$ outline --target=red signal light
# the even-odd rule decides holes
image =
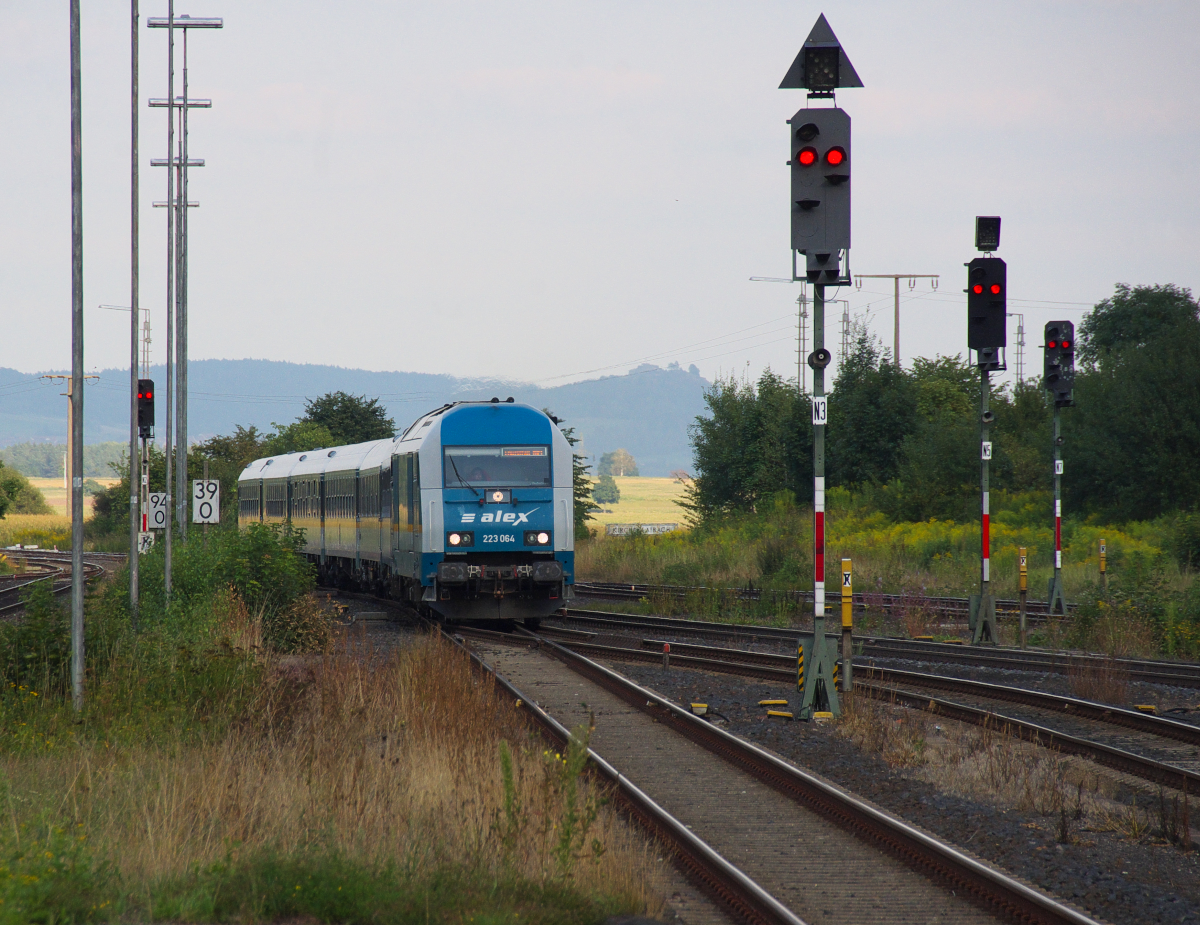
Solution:
[[[997,284],[992,284],[990,288],[990,293],[997,296],[1000,292],[1001,287]]]
[[[1064,340],[1061,343],[1062,348],[1068,348],[1071,346],[1070,341]]]
[[[845,151],[840,147],[833,147],[825,154],[825,162],[832,166],[840,166],[846,159]]]
[[[805,167],[811,166],[817,161],[818,155],[814,147],[804,147],[796,154],[796,162]]]
[[[1046,346],[1050,349],[1056,349],[1058,345],[1056,341],[1050,340]]]
[[[983,290],[982,284],[976,284],[972,287],[972,291],[976,294],[982,294]]]

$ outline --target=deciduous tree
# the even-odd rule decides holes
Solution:
[[[600,476],[598,481],[592,490],[592,497],[597,505],[617,504],[620,499],[620,491],[612,475],[605,474]]]
[[[393,437],[395,433],[395,424],[393,419],[387,416],[386,410],[377,399],[367,399],[365,395],[354,396],[338,390],[306,402],[304,414],[296,423],[305,422],[325,427],[331,435],[334,445],[351,444]]]
[[[602,455],[597,468],[597,473],[601,476],[634,477],[639,475],[637,464],[633,456],[626,449],[621,448]]]

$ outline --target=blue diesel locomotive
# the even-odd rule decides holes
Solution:
[[[304,531],[303,552],[316,565],[322,583],[365,588],[428,608],[450,621],[539,620],[573,598],[574,570],[573,451],[554,421],[543,412],[510,399],[448,404],[421,417],[396,438],[254,460],[239,476],[239,522],[289,523]]]

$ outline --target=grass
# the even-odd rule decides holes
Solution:
[[[57,514],[30,515],[26,514],[9,514],[0,519],[0,548],[17,544],[34,545],[49,548],[56,546],[61,550],[70,549],[71,525],[69,517]]]
[[[56,513],[65,517],[69,517],[69,498],[61,477],[57,478],[45,478],[29,477],[29,483],[40,491],[49,505]],[[88,481],[94,481],[106,487],[119,483],[119,479],[109,478],[93,479],[89,478]],[[92,497],[85,495],[84,509],[86,518],[91,517],[92,507]]]
[[[613,477],[620,491],[620,501],[614,504],[602,505],[606,512],[593,512],[589,525],[602,535],[608,523],[676,523],[684,527],[684,511],[675,502],[682,499],[685,486],[676,479],[668,478],[633,477]]]
[[[891,767],[936,786],[937,790],[1046,818],[1044,826],[1033,822],[1029,827],[1052,831],[1060,843],[1080,842],[1085,832],[1110,832],[1132,840],[1154,837],[1188,849],[1192,845],[1186,824],[1189,814],[1188,802],[1177,797],[1167,798],[1160,787],[1157,800],[1138,795],[1084,761],[1066,758],[1053,750],[1013,738],[1007,727],[969,725],[899,706],[885,698],[860,691],[845,699],[843,711],[835,729],[866,753],[878,756]]]
[[[29,857],[30,841],[42,853],[74,852],[69,869],[42,875],[72,881],[86,871],[95,899],[157,918],[270,920],[278,916],[315,915],[333,921],[405,921],[418,909],[439,920],[518,913],[535,921],[595,921],[607,914],[655,909],[653,865],[644,845],[629,836],[612,814],[597,808],[593,822],[564,834],[563,821],[599,796],[584,785],[570,792],[562,759],[539,748],[528,735],[516,709],[499,699],[491,683],[478,683],[462,655],[438,639],[428,639],[407,652],[373,653],[348,639],[320,657],[272,666],[240,693],[250,700],[239,721],[205,729],[202,717],[181,718],[171,728],[155,726],[149,736],[94,734],[63,742],[25,733],[0,763],[12,823],[0,844],[10,861]],[[26,721],[54,728],[45,715],[61,709],[27,697]],[[502,771],[502,743],[511,743],[508,783]]]
[[[1131,678],[1129,670],[1112,657],[1101,663],[1089,662],[1072,664],[1069,668],[1068,675],[1071,691],[1074,696],[1088,700],[1120,705],[1128,704]]]
[[[374,650],[364,635],[323,636],[312,629],[314,602],[285,559],[288,538],[268,531],[229,532],[180,549],[179,591],[168,608],[153,594],[154,557],[146,559],[147,592],[140,633],[131,633],[120,607],[125,593],[118,578],[88,598],[87,706],[77,717],[66,695],[66,615],[49,597],[31,602],[29,618],[0,632],[0,808],[0,922],[122,919],[188,921],[467,921],[599,922],[611,914],[660,912],[658,865],[648,844],[621,823],[582,774],[588,729],[565,755],[554,754],[529,732],[520,713],[456,648],[433,636],[402,649]],[[279,628],[288,613],[299,628]]]
[[[771,505],[753,515],[731,516],[686,533],[641,541],[604,536],[582,545],[577,556],[581,577],[598,580],[737,586],[796,587],[811,589],[812,513],[784,492]],[[918,590],[931,596],[965,594],[977,590],[980,535],[979,523],[959,524],[951,521],[893,522],[845,490],[835,489],[827,493],[826,571],[840,571],[840,558],[852,558],[856,591],[900,592]],[[1004,597],[1017,596],[1019,547],[1028,549],[1030,598],[1042,599],[1052,570],[1053,537],[1046,499],[1035,493],[1006,497],[994,492],[991,536],[993,592]],[[1163,555],[1165,537],[1151,525],[1133,524],[1111,526],[1069,522],[1064,525],[1064,583],[1069,598],[1075,598],[1097,582],[1099,539],[1107,539],[1110,568],[1117,568],[1133,556],[1149,561]]]
[[[1086,520],[1064,522],[1064,581],[1068,600],[1079,605],[1072,619],[1035,626],[1030,640],[1034,645],[1075,646],[1119,656],[1131,654],[1200,658],[1200,586],[1192,569],[1181,567],[1169,554],[1175,539],[1173,522],[1166,518],[1156,522],[1103,525]],[[576,546],[577,575],[584,580],[726,588],[811,591],[812,587],[812,511],[784,491],[754,513],[717,517],[688,531],[659,536],[595,537]],[[868,499],[836,488],[827,493],[826,575],[836,582],[843,558],[852,559],[854,591],[867,595],[903,593],[912,601],[905,612],[886,617],[870,609],[860,624],[863,629],[917,635],[939,632],[938,621],[930,598],[978,593],[980,525],[937,521],[896,523],[871,507]],[[1052,568],[1051,501],[1045,493],[997,494],[992,497],[991,592],[1004,599],[1017,597],[1019,548],[1028,549],[1030,601],[1044,600]],[[639,610],[725,619],[793,620],[801,615],[800,606],[774,601],[769,593],[761,603],[740,602],[735,594],[694,593],[682,603],[675,599],[646,600]],[[1109,582],[1106,591],[1099,587],[1098,550],[1102,537],[1108,546]]]

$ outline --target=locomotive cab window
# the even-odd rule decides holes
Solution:
[[[444,448],[444,482],[446,488],[474,488],[501,487],[510,488],[533,487],[552,487],[549,446],[462,446]]]

